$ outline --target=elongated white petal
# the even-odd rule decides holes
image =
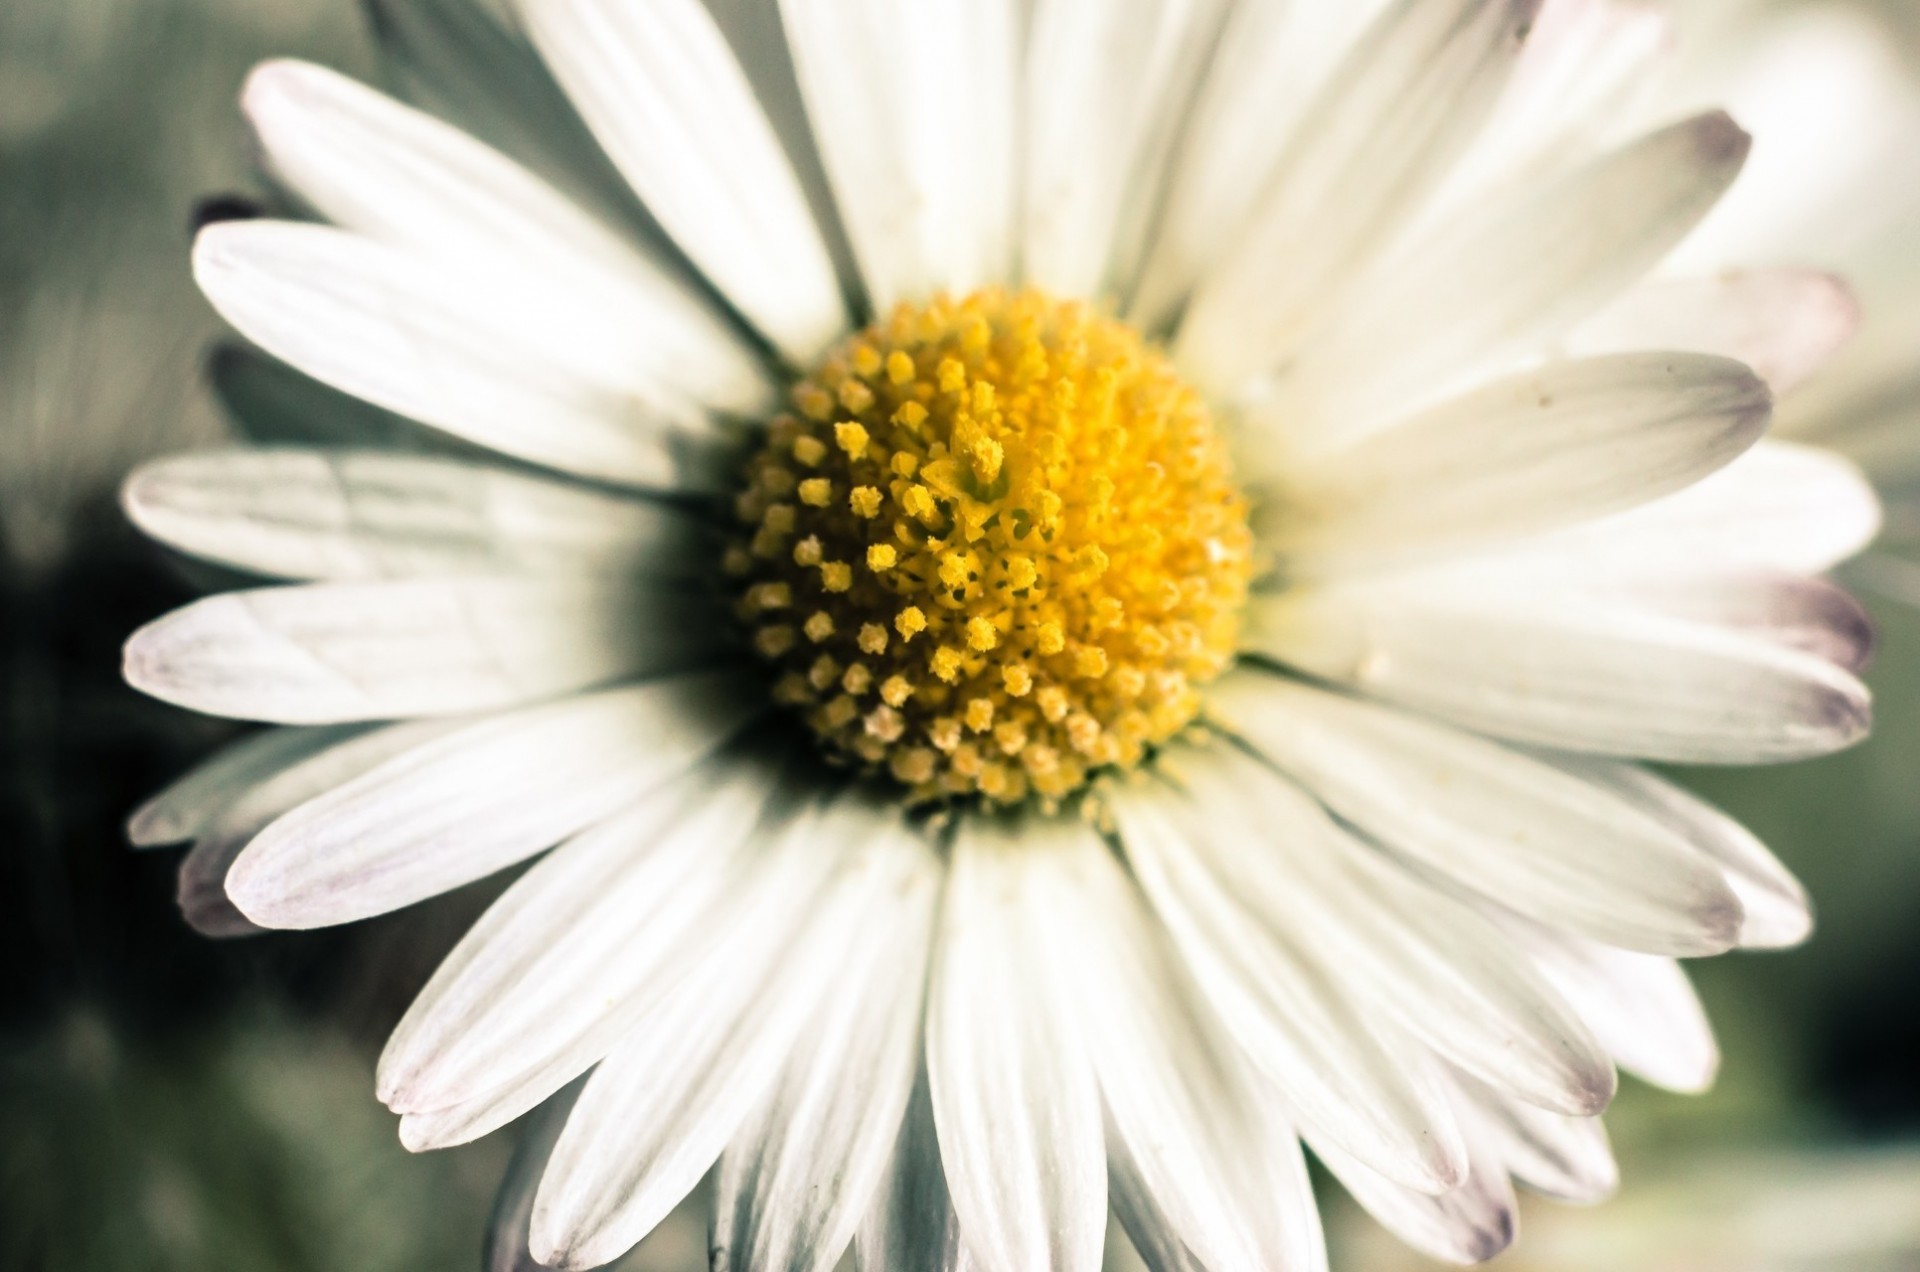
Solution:
[[[400,1112],[427,1111],[469,1101],[540,1068],[569,1048],[590,1064],[631,1026],[625,1008],[690,938],[738,875],[777,779],[777,768],[745,757],[727,757],[663,783],[555,850],[507,890],[446,958],[393,1032],[379,1060],[376,1090],[383,1101]]]
[[[855,935],[845,963],[815,1017],[800,1038],[763,1113],[749,1121],[722,1160],[710,1261],[716,1272],[769,1272],[834,1266],[877,1196],[899,1135],[921,1055],[923,994],[941,866],[918,833],[902,825],[883,850],[901,855],[897,897],[872,912]]]
[[[883,1181],[881,1194],[874,1199],[856,1236],[852,1258],[856,1272],[970,1272],[978,1266],[960,1239],[958,1221],[945,1180],[925,1070],[922,1063]]]
[[[638,5],[612,0],[518,0],[518,8],[535,42],[602,144],[669,234],[729,301],[797,365],[808,365],[848,325],[831,262],[793,170],[719,29],[698,0],[654,0]]]
[[[520,289],[492,287],[439,262],[333,228],[273,221],[221,222],[202,231],[194,244],[194,277],[216,309],[248,338],[312,376],[352,394],[502,453],[582,475],[641,485],[674,485],[689,466],[681,452],[700,445],[710,427],[694,404],[638,367],[619,347],[620,336],[568,306]]]
[[[1517,1203],[1510,1180],[1496,1151],[1475,1126],[1469,1175],[1458,1187],[1436,1196],[1409,1189],[1378,1174],[1332,1145],[1308,1135],[1314,1153],[1364,1209],[1404,1243],[1429,1256],[1453,1264],[1481,1264],[1510,1247],[1517,1234]]]
[[[1691,844],[1722,869],[1744,912],[1738,943],[1749,948],[1784,948],[1799,944],[1811,934],[1813,923],[1810,902],[1802,885],[1752,833],[1731,818],[1672,783],[1637,767],[1594,760],[1559,759],[1555,762],[1579,776],[1621,796]]]
[[[1526,965],[1523,953],[1472,909],[1430,887],[1340,830],[1315,802],[1272,771],[1225,746],[1176,758],[1195,802],[1185,827],[1231,889],[1273,928],[1289,932],[1370,1011],[1382,1013],[1441,1055],[1514,1096],[1561,1112],[1586,1115],[1602,1110],[1615,1092],[1612,1065],[1579,1020]]]
[[[194,846],[179,865],[176,899],[187,922],[203,934],[219,936],[249,935],[266,930],[243,915],[226,892],[226,880],[234,861],[259,832],[288,810],[357,777],[397,755],[426,744],[459,725],[451,721],[414,721],[371,730],[318,730],[301,732],[320,736],[301,755],[233,795],[203,827]]]
[[[142,804],[129,818],[126,831],[133,846],[143,848],[180,843],[197,838],[222,811],[256,785],[300,761],[351,737],[357,730],[349,725],[309,729],[287,728],[261,730],[226,745]]]
[[[136,631],[124,649],[124,674],[135,689],[205,713],[285,723],[316,723],[464,713],[518,705],[630,676],[672,670],[711,660],[711,622],[665,620],[666,613],[687,609],[690,597],[661,585],[592,580],[475,577],[314,584],[227,593],[194,602]]]
[[[625,340],[627,356],[711,407],[743,414],[765,411],[772,404],[772,385],[755,355],[699,299],[621,239],[519,166],[456,129],[322,67],[276,60],[255,68],[241,100],[274,171],[334,224],[530,290],[550,292],[556,302],[592,312]]]
[[[1767,439],[1692,487],[1613,517],[1561,532],[1548,547],[1556,554],[1577,555],[1584,569],[1643,573],[1647,562],[1688,562],[1702,569],[1758,569],[1817,574],[1864,548],[1881,526],[1880,508],[1871,486],[1852,463],[1831,451]]]
[[[528,1118],[499,1186],[488,1222],[481,1262],[485,1272],[540,1272],[527,1248],[532,1207],[539,1180],[580,1090],[577,1084],[553,1095]]]
[[[1017,23],[1013,0],[922,0],[903,6],[884,0],[780,0],[799,83],[828,175],[874,310],[884,313],[901,300],[923,299],[942,288],[959,295],[1009,278],[1014,242],[1015,118]]]
[[[1728,573],[1681,560],[1648,558],[1635,564],[1607,563],[1610,568],[1581,572],[1579,556],[1569,559],[1542,543],[1536,551],[1525,551],[1488,566],[1485,577],[1513,586],[1523,579],[1536,580],[1542,594],[1559,590],[1564,594],[1703,624],[1787,649],[1803,651],[1853,673],[1866,667],[1877,637],[1871,617],[1857,599],[1827,579],[1776,571]]]
[[[1140,1247],[1175,1246],[1198,1267],[1306,1272],[1326,1265],[1317,1212],[1296,1137],[1243,1068],[1244,1062],[1209,1015],[1123,873],[1099,841],[1090,837],[1075,847],[1065,864],[1078,905],[1057,920],[1072,931],[1068,998],[1078,1011],[1114,1133],[1109,1135],[1108,1155],[1117,1211]]]
[[[1026,283],[1062,296],[1098,295],[1124,262],[1115,258],[1132,204],[1152,204],[1151,180],[1175,132],[1201,62],[1211,50],[1222,6],[1215,0],[1043,0],[1035,10],[1025,52],[1026,95],[1022,226],[1022,266]]]
[[[1180,367],[1206,391],[1228,393],[1284,358],[1316,314],[1405,223],[1475,135],[1502,90],[1539,0],[1403,0],[1391,7],[1331,78],[1328,89],[1309,110],[1246,232],[1205,277],[1196,291],[1174,347]]]
[[[1486,207],[1476,199],[1382,264],[1303,349],[1264,414],[1279,429],[1309,436],[1363,433],[1404,408],[1550,349],[1559,338],[1643,277],[1706,213],[1739,173],[1751,140],[1724,115],[1715,114],[1674,125],[1544,186],[1529,184]],[[1665,349],[1659,343],[1627,347]]]
[[[1667,1089],[1689,1094],[1710,1088],[1719,1068],[1719,1052],[1705,1013],[1682,967],[1675,960],[1616,949],[1509,917],[1502,921],[1527,945],[1543,973],[1576,1009],[1622,1068]]]
[[[143,531],[175,548],[236,569],[285,578],[343,580],[468,573],[610,573],[630,570],[656,577],[688,573],[697,533],[687,515],[659,502],[623,498],[474,463],[369,451],[275,448],[202,452],[150,462],[128,478],[121,499],[130,517]]]
[[[1537,1191],[1568,1202],[1591,1204],[1610,1197],[1619,1185],[1619,1174],[1602,1121],[1597,1117],[1568,1117],[1508,1099],[1463,1074],[1456,1078],[1463,1097],[1472,1107],[1481,1134],[1508,1174]]]
[[[1303,4],[1288,0],[1241,0],[1231,6],[1187,123],[1172,154],[1161,215],[1126,316],[1141,329],[1163,330],[1184,302],[1196,279],[1239,237],[1267,190],[1272,173],[1294,139],[1301,118],[1355,39],[1385,6],[1386,0],[1356,0],[1341,4]]]
[[[1389,1020],[1362,1018],[1349,991],[1304,954],[1297,940],[1256,920],[1226,881],[1216,877],[1189,842],[1192,825],[1173,821],[1164,792],[1128,790],[1117,792],[1113,802],[1129,862],[1202,992],[1253,1064],[1273,1083],[1299,1122],[1408,1186],[1438,1193],[1460,1182],[1466,1164],[1429,1056]]]
[[[1815,756],[1850,745],[1865,734],[1870,713],[1869,692],[1855,677],[1819,657],[1733,631],[1575,594],[1547,595],[1516,588],[1472,588],[1460,579],[1410,577],[1346,588],[1305,588],[1254,604],[1248,645],[1301,670],[1498,737],[1559,749],[1688,763],[1757,763]]]
[[[931,1097],[945,1173],[964,1241],[979,1266],[1053,1272],[1090,1272],[1100,1266],[1106,1211],[1106,1178],[1098,1091],[1082,1035],[1058,973],[1066,939],[1052,912],[1075,901],[1055,858],[1075,851],[1092,830],[1072,821],[1029,824],[1015,831],[972,818],[963,825],[953,851],[929,1004],[926,1041]]]
[[[1480,388],[1349,445],[1292,459],[1272,491],[1260,531],[1268,545],[1308,573],[1326,573],[1408,556],[1429,556],[1526,536],[1631,508],[1690,485],[1732,461],[1761,437],[1771,417],[1771,396],[1764,383],[1742,364],[1707,355],[1642,353],[1560,362]]]
[[[1649,88],[1660,56],[1668,51],[1671,37],[1667,8],[1657,0],[1550,0],[1543,4],[1506,93],[1481,137],[1439,199],[1442,207],[1564,170],[1598,152]]]
[[[1809,270],[1778,269],[1719,274],[1714,277],[1650,282],[1630,292],[1576,329],[1566,347],[1578,355],[1637,349],[1679,349],[1719,354],[1748,364],[1781,395],[1820,369],[1852,337],[1860,322],[1860,307],[1848,286],[1836,276]]]
[[[817,822],[806,818],[792,828],[707,939],[703,958],[659,990],[659,1004],[599,1066],[583,1092],[535,1199],[531,1248],[539,1262],[563,1269],[590,1268],[609,1261],[641,1238],[692,1189],[754,1109],[772,1091],[800,1033],[835,983],[855,933],[872,924],[899,898],[895,887],[914,870],[898,849],[894,809],[865,810],[844,803]]]
[[[711,753],[758,710],[758,694],[726,677],[709,675],[677,678],[595,694],[491,718],[407,753],[287,813],[256,838],[228,876],[228,893],[250,918],[272,927],[313,927],[345,922],[394,909],[483,876],[539,851],[599,819]]]
[[[1732,944],[1742,909],[1717,868],[1687,840],[1628,799],[1522,752],[1405,713],[1357,701],[1259,671],[1240,671],[1223,680],[1209,695],[1220,722],[1313,792],[1330,810],[1404,857],[1526,914],[1621,945],[1670,954],[1702,955],[1722,952]]]

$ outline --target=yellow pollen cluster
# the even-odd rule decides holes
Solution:
[[[1082,304],[995,290],[900,309],[836,349],[792,394],[794,412],[774,420],[736,504],[746,537],[727,557],[754,649],[777,667],[775,698],[800,711],[834,758],[890,772],[917,800],[978,794],[991,803],[1058,802],[1104,766],[1129,766],[1195,718],[1199,686],[1229,665],[1253,565],[1246,511],[1203,400],[1130,329]]]

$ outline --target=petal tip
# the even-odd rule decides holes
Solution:
[[[428,1126],[419,1118],[410,1114],[400,1116],[398,1134],[401,1143],[409,1152],[418,1153],[432,1151],[442,1146],[431,1134]]]
[[[1691,134],[1701,163],[1711,167],[1737,170],[1743,166],[1752,148],[1753,136],[1742,127],[1725,110],[1714,110],[1699,117],[1692,123]]]
[[[1855,676],[1835,667],[1833,676],[1818,687],[1814,702],[1810,704],[1805,728],[1809,739],[1808,757],[1830,754],[1852,747],[1865,739],[1872,731],[1873,705],[1871,690]]]
[[[1711,888],[1692,910],[1699,939],[1699,953],[1686,955],[1692,957],[1705,957],[1726,953],[1738,946],[1740,933],[1746,917],[1745,907],[1726,880],[1715,872],[1715,887]]]
[[[124,515],[139,529],[146,531],[145,518],[155,503],[155,486],[163,480],[161,472],[165,460],[154,460],[139,465],[124,478],[119,488],[118,501]]]
[[[130,814],[125,823],[125,834],[131,846],[139,849],[184,843],[192,837],[178,816],[156,799],[147,801]]]
[[[561,1224],[542,1209],[537,1198],[530,1227],[528,1249],[537,1265],[561,1272],[579,1272],[599,1266],[609,1260],[596,1257],[585,1233],[553,1230]]]
[[[1487,1217],[1487,1222],[1467,1237],[1464,1252],[1470,1264],[1486,1263],[1503,1253],[1512,1246],[1518,1235],[1518,1219],[1513,1205],[1502,1203],[1495,1212]]]
[[[1570,1117],[1598,1117],[1609,1107],[1618,1091],[1618,1073],[1610,1059],[1596,1052],[1596,1063],[1576,1075],[1569,1085],[1569,1107],[1566,1111]]]
[[[261,112],[269,110],[298,91],[304,81],[309,80],[314,69],[310,64],[292,58],[276,57],[257,62],[249,71],[244,81],[240,96],[241,109],[255,122],[259,122]]]
[[[165,688],[168,678],[166,673],[172,661],[164,653],[166,628],[172,616],[168,615],[144,625],[130,635],[122,647],[122,677],[129,686],[152,697],[169,700]]]
[[[225,875],[223,889],[226,897],[238,912],[251,922],[263,928],[285,930],[300,930],[329,925],[325,920],[316,921],[296,897],[289,895],[285,880],[275,868],[273,827],[271,823],[239,853]]]

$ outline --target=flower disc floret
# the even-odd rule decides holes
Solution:
[[[992,803],[1059,802],[1101,768],[1129,766],[1194,720],[1200,686],[1230,665],[1252,570],[1252,540],[1225,446],[1201,397],[1135,331],[1088,306],[1029,292],[987,291],[900,309],[838,347],[792,392],[793,412],[774,420],[736,504],[746,535],[728,556],[754,649],[776,667],[775,697],[800,711],[832,757],[892,773],[916,799],[977,795]]]

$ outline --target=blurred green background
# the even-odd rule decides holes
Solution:
[[[131,628],[190,596],[190,586],[127,528],[112,503],[117,479],[135,460],[220,436],[226,428],[202,379],[203,355],[219,328],[187,277],[187,245],[203,198],[257,191],[233,96],[248,65],[266,54],[299,54],[377,79],[372,46],[354,0],[0,0],[0,900],[0,1269],[470,1269],[478,1266],[483,1227],[513,1131],[453,1152],[410,1157],[372,1094],[372,1058],[410,995],[490,895],[487,886],[351,929],[215,943],[190,933],[173,908],[173,854],[128,852],[120,823],[132,806],[230,731],[134,696],[118,682],[118,643]],[[1668,1096],[1628,1083],[1610,1119],[1627,1179],[1620,1201],[1594,1212],[1533,1206],[1512,1269],[1920,1269],[1920,1041],[1920,611],[1876,602],[1884,640],[1875,670],[1879,733],[1855,753],[1788,769],[1686,775],[1764,836],[1811,887],[1822,921],[1814,943],[1792,954],[1728,957],[1696,969],[1728,1056],[1718,1089],[1702,1100]],[[1330,1205],[1337,1269],[1418,1267],[1337,1203]],[[704,1267],[698,1217],[688,1214],[635,1255],[630,1267]],[[1920,2],[1882,0],[1889,40],[1920,61]]]

